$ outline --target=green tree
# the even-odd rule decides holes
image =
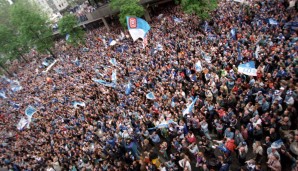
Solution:
[[[12,76],[12,73],[8,71],[8,69],[6,67],[6,62],[9,60],[7,58],[0,54],[0,68],[4,71],[10,76]]]
[[[37,5],[20,0],[13,4],[10,11],[10,16],[11,22],[16,29],[19,42],[22,45],[26,45],[27,47],[34,48],[41,53],[49,52],[54,58],[55,56],[51,50],[54,44],[52,37],[53,32],[48,22],[48,16],[40,10]]]
[[[58,24],[59,31],[61,35],[66,37],[68,34],[69,36],[66,42],[74,46],[77,46],[84,42],[84,35],[85,33],[83,29],[79,26],[78,27],[78,22],[76,17],[73,15],[70,14],[63,16],[62,19],[61,19]]]
[[[113,10],[120,11],[119,16],[119,20],[122,26],[126,28],[127,27],[126,22],[126,16],[131,16],[140,17],[144,15],[144,7],[141,5],[139,3],[140,0],[111,0],[110,5],[110,6],[112,9]]]
[[[190,14],[195,14],[200,18],[203,20],[209,19],[210,17],[210,12],[216,9],[217,7],[217,0],[180,0],[181,6],[184,12]],[[178,2],[178,0],[174,0],[177,2]]]

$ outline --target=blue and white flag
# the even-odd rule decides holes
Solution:
[[[112,82],[113,83],[107,82],[103,80],[92,78],[93,81],[97,83],[101,84],[105,86],[115,88],[116,86],[116,84]]]
[[[160,19],[158,20],[162,19],[162,16],[163,18],[164,14],[159,14],[157,17],[157,19]]]
[[[22,130],[28,123],[28,120],[24,117],[23,116],[19,122],[18,121],[17,128],[18,130]]]
[[[109,61],[113,66],[117,66],[117,62],[115,58],[111,58]]]
[[[109,46],[114,46],[117,42],[114,40],[110,38],[109,41],[108,45],[109,43]]]
[[[199,60],[195,65],[195,69],[197,72],[201,72],[202,70],[201,62]]]
[[[284,28],[285,30],[285,28],[289,28],[293,30],[298,30],[298,22],[287,22],[289,23],[285,23]]]
[[[238,67],[238,72],[246,75],[253,76],[257,76],[257,69],[255,69],[255,62],[253,61],[248,62],[243,64],[240,64]]]
[[[271,18],[268,20],[268,21],[270,25],[278,25],[278,23],[275,19]]]
[[[117,70],[115,70],[117,69],[113,70],[111,77],[112,82],[115,83],[117,82]]]
[[[194,107],[194,105],[196,102],[198,98],[199,97],[195,97],[195,99],[190,103],[192,104],[189,104],[185,110],[183,112],[183,116],[185,116],[187,114],[191,113]]]
[[[80,102],[74,101],[73,103],[73,107],[76,108],[78,108],[78,106],[85,107],[86,106],[85,102]]]
[[[7,98],[5,93],[2,89],[0,92],[0,98],[4,98],[3,99]]]
[[[66,41],[68,41],[70,36],[69,34],[66,34]]]
[[[22,87],[19,82],[20,81],[11,81],[11,84],[10,84],[12,92],[16,92],[21,90],[22,88]]]
[[[179,23],[183,22],[183,20],[179,18],[175,17],[173,17],[173,19],[175,23]]]
[[[128,95],[131,93],[132,89],[132,86],[130,81],[126,86],[125,94]]]
[[[80,61],[79,61],[77,57],[75,61],[73,61],[76,66],[80,67],[81,65]]]
[[[147,94],[146,97],[147,99],[154,100],[155,98],[154,94],[152,93],[154,92],[151,92]]]
[[[233,30],[232,28],[230,32],[232,37],[235,41],[237,39],[236,34],[236,29],[234,27]]]
[[[256,59],[260,58],[259,57],[258,53],[259,53],[260,48],[258,44],[256,48],[255,55]]]
[[[26,116],[30,117],[34,116],[32,115],[37,112],[36,108],[32,107],[34,106],[29,105],[26,109],[25,112]]]
[[[168,120],[168,121],[161,122],[160,124],[155,127],[160,129],[161,128],[168,128],[169,126],[169,124],[173,124],[177,125],[177,123],[172,120]]]
[[[150,29],[151,28],[147,21],[146,21],[141,18],[135,17],[131,17],[127,16],[126,18],[127,20],[127,24],[129,32],[133,40],[134,41],[135,41],[139,38],[144,39],[147,33]]]
[[[211,63],[211,57],[206,54],[205,52],[201,50],[201,54],[203,58],[204,58],[207,63]]]
[[[176,105],[174,100],[174,96],[171,101],[171,107],[175,107]]]

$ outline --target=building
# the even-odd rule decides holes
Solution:
[[[59,13],[60,12],[67,8],[69,5],[67,1],[68,0],[32,0],[34,1],[43,9],[47,12],[51,14]]]

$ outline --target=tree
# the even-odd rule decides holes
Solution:
[[[76,17],[73,15],[70,14],[63,16],[61,20],[59,21],[58,26],[60,33],[63,36],[68,37],[67,42],[68,43],[74,46],[78,46],[79,44],[84,43],[84,31],[79,25],[78,27],[78,22]]]
[[[144,8],[143,6],[139,4],[139,0],[111,0],[110,6],[112,9],[113,10],[120,11],[119,18],[119,20],[122,26],[126,28],[127,27],[126,22],[126,16],[131,16],[140,17],[144,15]]]
[[[16,29],[18,39],[20,44],[32,48],[36,48],[38,52],[42,53],[46,52],[50,53],[54,58],[55,56],[51,50],[54,44],[52,37],[53,32],[48,22],[48,16],[40,10],[37,5],[30,3],[25,2],[27,1],[18,1],[12,5],[10,12],[10,16],[11,22]]]
[[[200,18],[203,20],[209,19],[210,17],[210,12],[216,9],[217,5],[217,0],[180,0],[181,6],[184,12],[190,14],[195,14]],[[175,0],[176,2],[178,1],[176,0]]]
[[[10,76],[12,76],[12,73],[7,70],[5,65],[8,59],[0,55],[0,68],[4,71]]]

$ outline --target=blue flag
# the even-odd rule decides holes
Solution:
[[[78,108],[78,106],[86,107],[84,106],[86,106],[85,102],[80,102],[74,101],[73,104],[74,108]]]
[[[116,68],[115,71],[114,69],[111,77],[112,82],[115,83],[117,82],[117,76],[116,72],[117,74],[116,70],[117,72]]]
[[[147,99],[154,100],[155,98],[154,94],[151,92],[147,94],[146,97]]]
[[[183,20],[179,18],[175,17],[173,17],[173,19],[175,23],[179,23],[183,22]]]
[[[278,25],[278,22],[274,19],[270,18],[268,21],[270,25]]]
[[[104,80],[97,79],[93,78],[92,80],[97,83],[101,84],[105,86],[115,88],[116,86],[116,84],[112,82],[112,83],[104,81]]]
[[[126,86],[125,94],[128,95],[130,94],[132,90],[131,83],[129,82]]]
[[[131,36],[133,40],[134,41],[135,41],[139,38],[144,39],[147,33],[151,28],[147,21],[143,20],[142,18],[126,16],[128,17],[126,17],[128,29]]]
[[[202,70],[201,62],[199,60],[195,65],[195,69],[197,72],[201,72]]]
[[[4,98],[3,99],[7,98],[4,91],[2,89],[0,92],[0,98]]]
[[[26,108],[25,113],[26,115],[30,117],[32,117],[33,114],[36,113],[37,110],[33,107],[30,105]]]
[[[232,30],[231,28],[231,32],[230,30],[232,38],[235,40],[237,39],[236,34],[236,29],[234,27]]]
[[[187,114],[191,113],[194,107],[194,105],[196,102],[198,98],[199,97],[195,97],[195,98],[192,102],[192,103],[188,105],[186,109],[183,111],[183,116]]]
[[[109,61],[113,66],[117,66],[117,63],[115,58],[111,58]]]
[[[117,42],[114,40],[110,38],[109,41],[108,45],[109,43],[109,46],[114,46]]]

